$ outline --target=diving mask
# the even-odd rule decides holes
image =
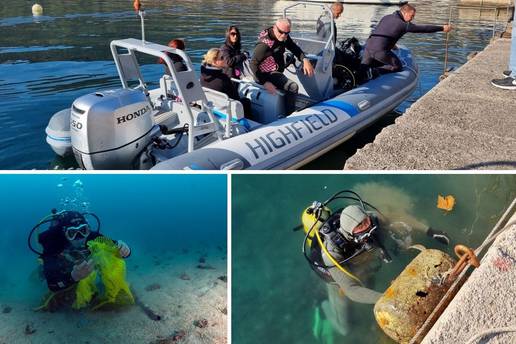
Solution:
[[[81,224],[78,226],[71,226],[64,228],[64,233],[66,238],[70,241],[75,240],[78,235],[82,237],[78,239],[80,239],[85,238],[89,236],[90,232],[90,228],[89,228],[88,224]]]
[[[372,221],[370,216],[366,216],[362,222],[353,228],[352,233],[353,241],[356,243],[363,243],[369,239],[377,228],[377,225]]]

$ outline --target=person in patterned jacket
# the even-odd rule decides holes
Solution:
[[[289,35],[291,27],[290,19],[282,18],[277,20],[273,26],[260,32],[258,39],[250,64],[250,68],[253,73],[256,82],[263,85],[269,93],[275,95],[277,88],[286,92],[285,100],[286,114],[287,115],[295,111],[295,102],[299,87],[295,82],[287,78],[283,73],[285,66],[284,54],[285,50],[289,50],[301,61],[303,61],[303,70],[306,75],[313,76],[314,69],[310,61],[305,56],[301,48],[293,41]]]

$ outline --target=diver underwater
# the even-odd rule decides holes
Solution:
[[[128,258],[131,253],[129,246],[121,240],[116,241],[109,238],[100,233],[101,222],[96,214],[89,212],[84,213],[68,210],[59,211],[52,209],[51,213],[36,224],[30,232],[27,240],[30,250],[37,254],[41,270],[50,292],[44,299],[43,303],[34,310],[53,312],[63,308],[81,309],[90,306],[92,311],[108,305],[121,305],[134,304],[135,300],[126,281],[126,268],[124,259]],[[32,243],[32,238],[36,232],[37,241],[42,248],[41,252],[37,250]],[[95,221],[95,226],[90,225]]]
[[[379,210],[373,205],[363,200],[359,194],[351,190],[341,190],[323,202],[316,201],[302,212],[302,225],[294,229],[304,229],[305,234],[302,246],[302,251],[311,268],[327,285],[328,298],[316,308],[313,333],[319,340],[333,330],[343,336],[349,333],[351,312],[349,301],[366,304],[375,304],[382,297],[382,293],[368,287],[382,264],[389,264],[404,249],[408,249],[412,244],[413,236],[420,232],[438,241],[442,245],[449,245],[450,241],[446,233],[415,220],[407,214],[403,216]],[[329,207],[338,201],[344,201],[346,205],[333,210]],[[405,223],[410,222],[410,227]]]

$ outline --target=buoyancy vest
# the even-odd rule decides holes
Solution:
[[[331,215],[325,223],[320,227],[321,237],[324,245],[327,240],[331,240],[333,245],[339,247],[341,258],[337,260],[342,267],[354,273],[355,268],[365,264],[370,264],[371,259],[371,255],[375,255],[375,247],[370,245],[367,248],[365,245],[356,243],[346,239],[337,231],[340,226],[340,217],[342,208]],[[336,269],[336,266],[327,266],[322,257],[323,253],[318,241],[314,239],[311,244],[310,251],[311,267],[322,280],[328,283],[335,282],[330,273],[330,269]]]

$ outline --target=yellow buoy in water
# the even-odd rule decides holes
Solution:
[[[399,343],[408,343],[430,314],[449,288],[449,283],[440,284],[440,277],[454,266],[455,262],[451,257],[442,251],[431,249],[426,249],[413,259],[393,282],[376,303],[374,309],[374,314],[380,328],[390,337]]]
[[[43,14],[43,9],[41,5],[37,3],[35,3],[32,7],[32,14],[35,16],[39,16]]]

